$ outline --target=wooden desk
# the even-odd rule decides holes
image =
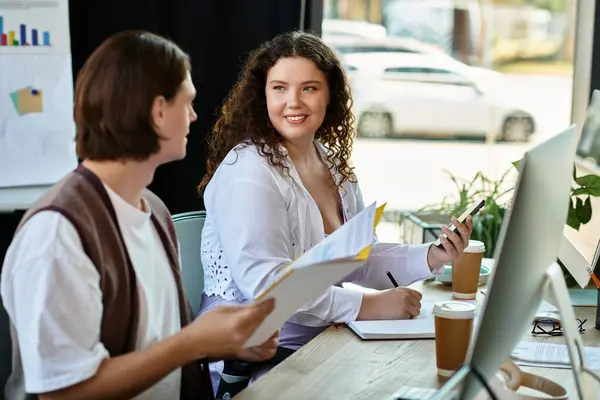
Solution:
[[[235,397],[234,400],[275,399],[385,399],[395,393],[400,386],[408,384],[412,386],[437,388],[442,386],[436,375],[435,340],[412,340],[362,341],[346,327],[331,327]],[[548,377],[566,387],[574,400],[576,394],[572,371],[565,369],[555,369],[520,367],[524,370]],[[595,314],[595,307],[575,308],[577,318],[587,318],[585,326],[586,330],[582,337],[586,346],[600,346],[600,332],[594,328]],[[425,299],[444,300],[451,298],[451,288],[434,281],[425,281],[412,286],[422,291]],[[523,339],[533,341],[544,341],[548,343],[564,343],[562,337],[532,337],[528,332]],[[483,301],[484,295],[479,294],[478,301]]]

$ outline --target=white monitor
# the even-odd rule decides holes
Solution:
[[[529,329],[548,283],[547,272],[557,258],[568,210],[573,166],[577,142],[577,133],[574,125],[564,131],[535,146],[527,152],[519,167],[520,172],[511,205],[505,217],[494,257],[496,262],[482,312],[481,318],[463,370],[468,369],[466,374],[456,374],[435,397],[448,399],[453,397],[447,392],[459,381],[464,382],[459,399],[473,399],[482,388],[481,383],[476,379],[477,374],[487,381],[491,380]]]
[[[600,254],[600,197],[591,197],[591,202],[593,213],[590,221],[576,230],[566,225],[564,233],[572,248],[562,248],[558,256],[568,269],[573,268],[579,270],[586,265],[595,270],[596,274],[600,274],[599,258]],[[587,108],[581,134],[577,148],[577,152],[575,161],[578,177],[590,174],[600,174],[600,91],[594,90],[589,104]],[[573,248],[581,255],[579,256],[573,252]],[[581,259],[585,260],[584,264]]]
[[[587,108],[585,121],[583,125],[576,153],[578,162],[585,164],[590,169],[600,170],[600,91],[594,90],[591,97],[591,100]]]

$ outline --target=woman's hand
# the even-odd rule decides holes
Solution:
[[[357,320],[387,320],[408,319],[416,317],[420,314],[422,294],[414,289],[403,287],[400,287],[372,293],[367,293],[363,294],[363,299]]]
[[[429,248],[427,259],[429,267],[433,271],[439,268],[450,261],[454,261],[460,257],[469,243],[473,228],[472,217],[470,216],[466,219],[465,224],[460,223],[456,218],[452,218],[452,223],[457,229],[458,233],[451,231],[446,225],[442,226],[442,231],[447,235],[447,239],[442,235],[440,235],[440,240],[443,247],[440,248],[432,244]]]

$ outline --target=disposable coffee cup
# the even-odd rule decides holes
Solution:
[[[434,306],[433,312],[435,323],[435,336],[436,356],[437,374],[441,377],[449,377],[462,366],[465,362],[467,351],[469,347],[472,335],[476,306],[470,303],[458,301],[446,301],[437,303]]]
[[[485,250],[485,246],[483,242],[474,240],[470,240],[468,246],[457,260],[453,261],[452,266],[452,282],[453,298],[461,300],[470,300],[475,299],[479,282],[480,268]]]

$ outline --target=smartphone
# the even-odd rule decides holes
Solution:
[[[461,223],[465,223],[468,216],[473,216],[477,214],[485,204],[485,200],[481,199],[471,204],[461,216],[457,218]],[[434,244],[438,247],[442,248],[441,240],[438,238]],[[457,232],[457,228],[452,224],[448,228],[453,232]],[[444,233],[441,234],[447,239],[447,235]]]

